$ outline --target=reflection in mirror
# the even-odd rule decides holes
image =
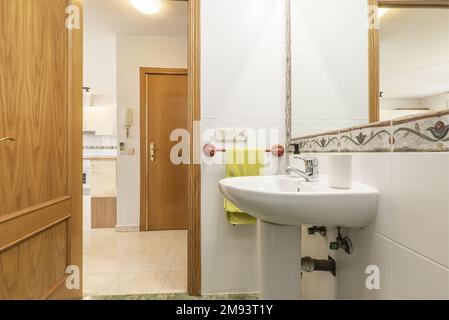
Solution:
[[[333,130],[360,125],[368,123],[368,45],[367,12],[367,1],[346,1],[324,0],[320,1],[300,0],[291,1],[291,33],[292,85],[291,89],[292,99],[291,121],[293,138]]]
[[[410,115],[443,110],[449,108],[449,9],[441,8],[384,8],[380,19],[379,40],[380,70],[380,120],[387,120]]]

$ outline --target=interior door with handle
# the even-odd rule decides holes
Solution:
[[[0,299],[56,299],[81,297],[82,247],[82,69],[82,27],[67,28],[68,11],[73,14],[76,21],[81,20],[82,0],[0,0],[0,7],[0,215]]]
[[[146,123],[147,133],[145,139],[148,162],[143,164],[142,174],[146,174],[144,182],[148,192],[144,204],[147,214],[142,230],[168,230],[187,229],[187,217],[189,202],[189,164],[174,164],[170,157],[172,147],[179,142],[170,141],[170,136],[174,129],[186,129],[190,128],[187,100],[188,85],[187,80],[187,69],[150,69],[144,78],[145,104],[144,116]]]

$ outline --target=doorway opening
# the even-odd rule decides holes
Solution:
[[[199,119],[198,27],[199,1],[162,1],[159,13],[148,15],[136,10],[128,0],[84,0],[84,60],[83,179],[83,265],[83,296],[136,295],[170,293],[188,293],[194,295],[200,294],[199,247],[199,211],[192,208],[199,206],[199,169],[197,165],[174,166],[169,161],[171,141],[168,132],[176,127],[189,130],[192,122]],[[143,133],[154,142],[154,165],[141,161],[151,148],[141,137]],[[141,70],[151,70],[158,70],[159,74],[145,72],[144,106],[148,113],[142,114],[141,93]],[[141,124],[149,121],[148,115],[159,116],[150,128]],[[142,188],[152,193],[145,198],[140,198]],[[178,178],[171,184],[166,181],[167,174]],[[179,116],[178,121],[166,122],[174,119],[171,109]],[[146,212],[146,220],[141,219],[142,205]],[[141,183],[142,169],[147,180]],[[180,176],[185,184],[179,189]]]

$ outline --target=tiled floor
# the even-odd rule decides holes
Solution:
[[[187,231],[136,232],[118,233],[113,229],[84,230],[84,296],[113,295],[124,295],[174,293],[183,293],[187,291]]]

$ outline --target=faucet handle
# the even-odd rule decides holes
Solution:
[[[318,181],[319,179],[319,161],[317,157],[309,156],[297,156],[299,157],[294,157],[294,159],[298,159],[304,161],[305,167],[305,172],[313,179],[311,180]]]

